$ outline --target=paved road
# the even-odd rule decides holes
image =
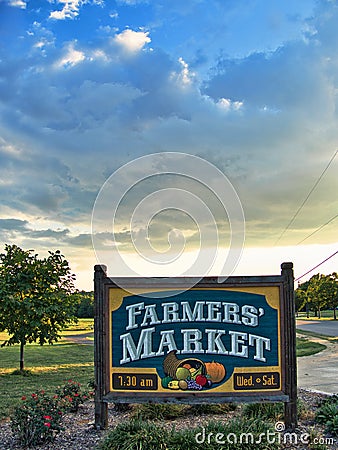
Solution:
[[[63,338],[66,341],[78,344],[94,345],[94,343],[93,339],[86,339],[89,338],[93,338],[93,332],[91,332],[87,333],[74,335],[64,335]]]
[[[297,358],[298,386],[317,391],[334,394],[338,394],[338,344],[327,340],[313,338],[310,340],[315,340],[327,346],[327,349],[319,353],[310,356]],[[297,321],[297,328],[329,336],[334,336],[338,337],[338,322],[328,321],[303,321]]]
[[[298,385],[301,387],[317,391],[334,394],[338,394],[338,344],[323,342],[328,348],[319,353],[309,356],[297,358]]]
[[[336,321],[317,321],[313,320],[309,321],[301,320],[297,320],[296,323],[297,328],[298,328],[305,331],[312,331],[312,332],[321,334],[329,336],[333,336],[338,337],[338,320]]]

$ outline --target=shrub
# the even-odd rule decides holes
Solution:
[[[132,410],[132,405],[128,403],[114,403],[114,410],[119,413],[124,413]]]
[[[256,450],[275,450],[279,448],[278,442],[272,442],[265,439],[258,439],[259,436],[267,435],[267,430],[274,431],[269,424],[260,419],[251,419],[239,417],[230,420],[226,423],[222,423],[217,421],[209,421],[204,429],[200,427],[191,430],[187,430],[189,434],[193,433],[194,437],[194,443],[185,450],[196,450],[197,445],[204,450],[234,450],[245,450],[253,448]],[[169,450],[179,450],[180,446],[171,446]],[[202,434],[199,435],[199,446],[196,440],[196,436],[198,432]],[[203,436],[205,436],[204,442],[202,443]],[[185,430],[179,434],[184,434]],[[244,437],[243,433],[247,433]]]
[[[234,403],[229,403],[215,404],[211,403],[209,404],[205,403],[207,404],[195,404],[190,406],[188,413],[192,415],[205,415],[214,414],[212,415],[220,414],[224,414],[230,411],[234,411],[237,407],[238,406]]]
[[[218,404],[197,404],[193,405],[173,404],[170,403],[166,404],[147,403],[135,406],[135,407],[131,417],[144,420],[171,420],[193,415],[224,414],[235,409],[235,405],[230,403]]]
[[[260,418],[264,420],[270,420],[277,421],[284,420],[284,404],[280,402],[275,403],[248,403],[243,406],[243,416],[251,418]],[[305,417],[308,411],[304,402],[298,399],[297,402],[297,411],[298,417]]]
[[[198,427],[181,430],[177,432],[173,430],[170,434],[170,439],[168,444],[168,450],[194,450],[198,449],[205,450],[246,450],[250,449],[261,450],[275,450],[279,448],[277,441],[272,443],[263,439],[259,440],[258,438],[262,433],[266,434],[268,430],[273,431],[267,423],[261,420],[242,418],[235,418],[224,423],[217,421],[209,421],[205,427]],[[244,436],[243,433],[250,433],[250,435]]]
[[[283,403],[249,403],[244,405],[243,410],[243,416],[250,418],[259,418],[265,420],[272,420],[277,421],[283,419],[284,410]]]
[[[29,397],[23,396],[21,404],[16,406],[11,417],[11,425],[12,431],[22,446],[27,446],[31,445],[33,446],[52,441],[55,437],[63,428],[61,427],[62,411],[59,406],[58,398],[47,396],[43,390],[39,392],[31,394]]]
[[[57,396],[58,394],[59,399],[62,403],[64,411],[77,412],[80,404],[82,404],[86,401],[93,396],[93,392],[83,391],[80,383],[71,379],[66,382],[64,386],[60,387],[56,391]]]
[[[174,404],[162,404],[146,403],[141,405],[137,405],[132,413],[132,417],[137,419],[144,420],[169,420],[179,418],[185,416],[188,408],[186,405]]]
[[[104,450],[163,450],[168,449],[167,444],[169,436],[163,427],[149,422],[144,422],[137,419],[126,421],[119,424],[111,431],[97,449]]]
[[[338,436],[338,395],[333,396],[328,398],[323,401],[322,402],[316,414],[316,421],[321,424],[323,424],[330,433],[335,436]]]
[[[239,418],[231,420],[224,424],[216,421],[208,422],[205,427],[201,427],[189,428],[178,431],[173,428],[168,431],[161,425],[154,423],[135,420],[126,421],[116,426],[114,430],[110,432],[97,449],[102,450],[197,450],[195,449],[208,450],[246,450],[253,447],[256,450],[275,450],[279,448],[278,442],[268,442],[263,439],[259,442],[252,443],[249,436],[248,440],[241,437],[241,433],[252,433],[253,440],[258,438],[261,433],[267,433],[268,429],[272,431],[268,424],[260,420],[246,419]],[[222,439],[223,443],[218,442]]]

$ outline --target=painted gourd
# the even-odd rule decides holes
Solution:
[[[217,383],[221,382],[224,378],[226,374],[226,370],[223,364],[216,362],[212,361],[214,362],[206,362],[205,364],[207,372],[212,382],[213,383]]]

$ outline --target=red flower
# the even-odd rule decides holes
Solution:
[[[77,397],[80,395],[77,393],[75,393],[74,396]]]
[[[38,395],[34,393],[33,392],[32,397],[33,399],[37,399],[38,397]]]
[[[49,428],[50,428],[51,424],[49,422],[45,422],[44,425]]]
[[[47,420],[51,420],[53,418],[51,416],[47,415],[42,417]]]
[[[46,393],[44,392],[46,391],[42,390],[40,391],[41,395],[44,395]]]
[[[23,399],[23,401],[27,399],[27,397],[26,396],[22,396],[21,399],[22,401]]]

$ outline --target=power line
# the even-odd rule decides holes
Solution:
[[[327,258],[308,271],[299,277],[294,280],[295,281],[297,281],[317,268],[330,259],[338,253],[338,250],[335,252]]]
[[[336,150],[325,168],[311,189],[294,215],[279,237],[276,241],[274,245],[274,246],[278,243],[294,221],[297,216],[309,198],[312,193],[315,189],[323,177],[325,173],[328,169],[337,154],[338,150]]]
[[[299,245],[319,231],[338,217],[338,214],[337,214],[328,221],[322,225],[314,231],[312,232],[307,236],[296,244],[297,245]]]

